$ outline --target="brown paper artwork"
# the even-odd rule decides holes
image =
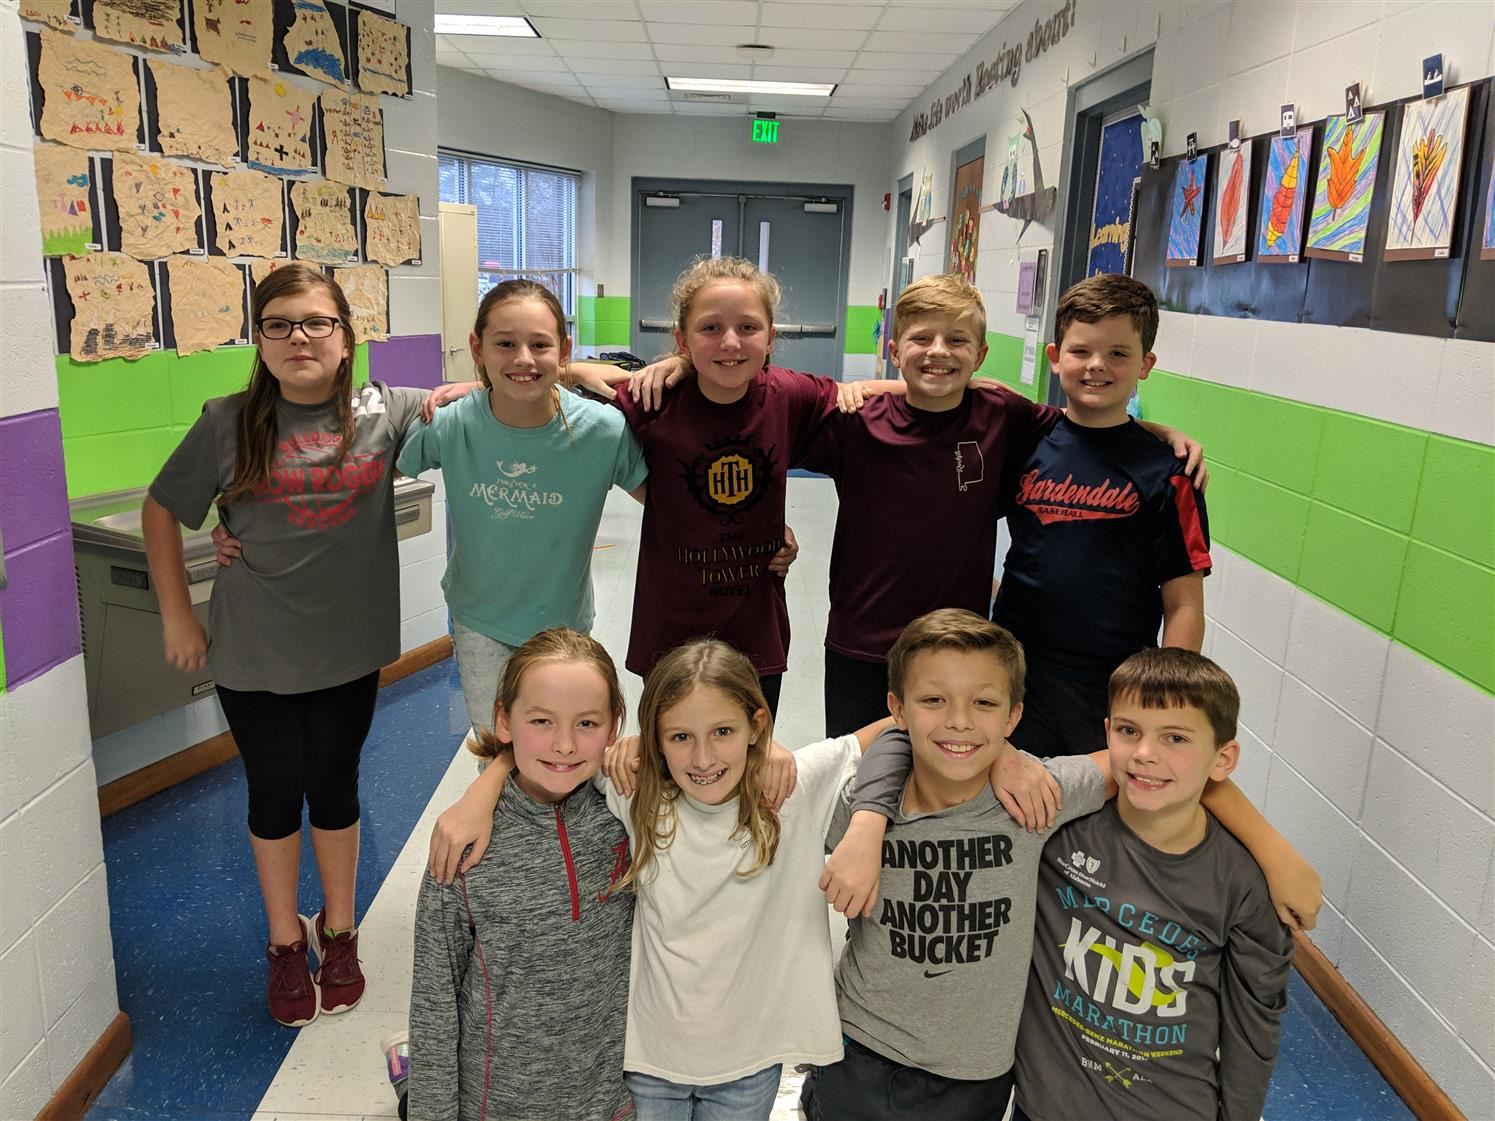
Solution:
[[[180,22],[182,13],[181,0],[95,0],[92,19],[96,37],[155,50],[170,51],[185,46]]]
[[[410,92],[407,71],[409,63],[409,28],[403,24],[358,8],[356,33],[358,57],[358,86],[365,92],[404,96]]]
[[[357,256],[357,238],[353,223],[350,193],[345,187],[323,181],[293,183],[291,190],[291,198],[297,221],[295,256],[300,259],[326,264],[342,264]]]
[[[238,141],[234,126],[228,75],[223,69],[197,69],[152,59],[148,62],[157,90],[157,126],[161,146],[165,154],[192,158],[225,166],[237,164]]]
[[[273,8],[270,0],[193,0],[192,6],[195,34],[199,54],[206,61],[223,65],[234,73],[246,77],[262,74],[269,69],[273,47]]]
[[[284,38],[284,45],[288,61],[299,71],[320,81],[341,86],[347,81],[347,69],[342,46],[332,19],[321,0],[296,0],[293,6],[295,17]]]
[[[382,195],[374,192],[369,194],[364,210],[366,255],[369,260],[393,266],[421,258],[421,234],[418,195]]]
[[[279,78],[249,77],[248,164],[261,170],[297,173],[311,170],[315,167],[309,141],[315,101],[314,93]]]
[[[367,96],[327,90],[320,97],[326,143],[325,174],[328,180],[377,191],[384,184],[384,147],[382,117],[377,96]]]
[[[224,343],[240,340],[245,335],[244,278],[239,268],[222,258],[214,257],[200,258],[173,256],[166,261],[171,296],[170,309],[178,356],[213,349]]]
[[[65,282],[74,311],[71,327],[70,355],[79,362],[94,362],[116,357],[133,359],[159,348],[155,333],[155,297],[146,265],[119,253],[91,253],[81,257],[69,258],[65,261]]]
[[[267,174],[250,169],[223,173],[211,173],[211,191],[215,249],[227,256],[274,257],[283,251],[284,203],[281,181]]]
[[[94,237],[90,191],[92,170],[89,154],[81,150],[39,141],[34,147],[35,174],[44,256],[79,255],[86,253]]]
[[[114,157],[113,191],[122,234],[121,250],[139,260],[156,258],[200,246],[196,222],[201,215],[195,174],[191,168],[173,163],[159,156],[121,152]]]
[[[21,0],[19,14],[22,19],[44,24],[70,33],[78,26],[67,19],[72,10],[72,0]]]
[[[42,136],[76,147],[112,150],[133,149],[140,118],[139,90],[130,55],[91,41],[78,40],[46,27],[40,31],[41,49],[38,77],[44,100],[40,124]]]
[[[334,279],[343,290],[351,308],[356,342],[387,339],[389,335],[388,316],[388,280],[386,271],[379,266],[364,265],[333,269]]]
[[[280,258],[265,260],[257,259],[249,262],[251,278],[254,284],[262,283],[264,279],[279,268],[291,263],[291,258]]]

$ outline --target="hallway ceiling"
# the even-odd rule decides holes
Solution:
[[[437,63],[615,112],[731,116],[771,110],[784,117],[880,122],[891,121],[1017,4],[1017,0],[785,0],[436,0],[436,12],[451,15],[523,15],[538,29],[542,39],[437,34]],[[838,83],[831,98],[737,93],[708,99],[666,89],[665,76]],[[773,46],[772,57],[759,61],[738,54],[741,43]]]

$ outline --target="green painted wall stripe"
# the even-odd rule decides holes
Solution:
[[[995,378],[1031,400],[1040,400],[1040,390],[1044,386],[1047,372],[1046,357],[1040,349],[1035,369],[1035,382],[1032,386],[1021,383],[1021,371],[1024,343],[1022,338],[995,332],[987,332],[988,353],[985,360],[976,372],[976,376]]]
[[[1145,417],[1183,428],[1205,445],[1211,464],[1209,506],[1212,535],[1222,544],[1409,647],[1485,691],[1495,692],[1495,448],[1347,413],[1155,370],[1140,390]]]
[[[880,351],[881,339],[878,330],[883,314],[875,305],[848,305],[844,323],[844,354],[876,354]]]
[[[247,383],[252,362],[253,348],[221,348],[182,356],[173,351],[153,352],[132,363],[119,358],[97,363],[76,363],[67,355],[56,355],[60,418],[69,498],[147,486],[198,415],[205,400],[241,391]],[[367,343],[354,349],[354,382],[363,385],[369,376]]]

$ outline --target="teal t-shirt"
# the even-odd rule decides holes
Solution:
[[[589,632],[594,618],[591,558],[606,495],[613,485],[632,491],[647,475],[643,452],[617,409],[562,391],[561,414],[539,428],[514,428],[496,421],[489,407],[487,390],[478,390],[438,411],[431,425],[416,423],[396,460],[399,471],[410,476],[438,466],[444,475],[453,542],[442,586],[453,617],[464,626],[513,647],[548,627],[563,626]]]

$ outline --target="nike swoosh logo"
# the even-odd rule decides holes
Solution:
[[[924,978],[933,978],[945,975],[953,971],[952,969],[948,969],[937,971],[926,970],[924,972]]]

